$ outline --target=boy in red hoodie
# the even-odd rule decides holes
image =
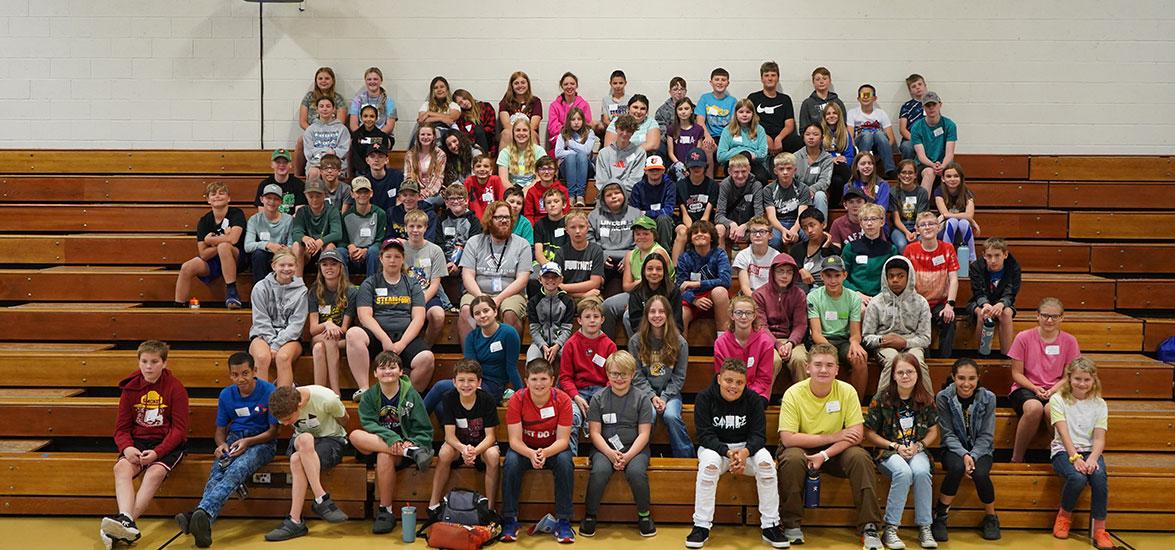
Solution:
[[[137,350],[139,371],[120,381],[121,392],[114,436],[120,454],[113,469],[119,513],[102,519],[100,533],[105,548],[110,549],[117,540],[130,544],[142,536],[135,522],[150,504],[156,492],[169,473],[183,458],[187,440],[189,404],[186,390],[182,384],[166,367],[169,346],[160,341],[150,340],[142,343]],[[143,479],[137,492],[134,487],[134,478],[143,473]]]
[[[599,298],[593,296],[581,299],[576,307],[580,329],[573,334],[564,345],[561,354],[558,381],[559,388],[572,398],[573,425],[569,446],[573,457],[577,454],[579,433],[586,425],[587,412],[591,398],[609,385],[604,365],[607,358],[618,349],[610,337],[602,331],[603,317],[603,305]]]

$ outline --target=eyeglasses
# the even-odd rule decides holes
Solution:
[[[1060,320],[1063,316],[1063,314],[1054,314],[1038,313],[1038,315],[1042,320],[1053,321]]]
[[[861,218],[861,220],[859,221],[866,222],[879,222],[883,220],[884,219],[880,217],[876,217],[870,216],[872,217],[867,217]]]
[[[458,196],[449,196],[451,197],[446,197],[446,202],[457,202],[461,201],[466,200],[466,197]]]
[[[512,216],[506,215],[495,215],[491,218],[496,221],[507,221],[512,219]]]
[[[543,167],[538,169],[538,171],[555,171],[555,167],[551,166],[545,166]]]
[[[615,371],[611,371],[607,373],[609,378],[616,379],[622,379],[627,377],[627,373]]]
[[[768,230],[760,229],[749,230],[749,235],[764,235],[768,233]]]
[[[926,223],[921,223],[917,224],[916,228],[934,228],[939,227],[937,223],[928,222]]]
[[[899,371],[894,373],[896,377],[913,377],[917,375],[917,371]]]
[[[736,310],[732,312],[733,317],[747,318],[755,316],[753,311],[740,310]]]

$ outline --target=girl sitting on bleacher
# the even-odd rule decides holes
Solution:
[[[942,176],[942,185],[933,192],[932,197],[939,212],[943,228],[940,238],[958,248],[960,244],[966,243],[971,257],[959,258],[960,262],[971,262],[976,258],[975,253],[974,235],[980,232],[979,224],[975,220],[975,211],[974,194],[966,187],[964,174],[959,163],[951,162],[944,168]]]
[[[847,131],[842,110],[836,103],[830,101],[823,109],[821,121],[823,133],[823,149],[833,157],[833,172],[830,190],[840,190],[849,181],[856,152],[851,133]],[[829,204],[837,204],[839,197],[830,196]]]
[[[420,198],[436,205],[443,203],[443,199],[440,195],[441,188],[444,183],[447,158],[437,142],[437,129],[430,125],[422,125],[417,130],[416,142],[410,147],[405,156],[404,167],[405,178],[417,180],[420,185]]]
[[[274,381],[276,386],[293,385],[293,364],[301,354],[302,348],[299,341],[307,315],[307,289],[301,277],[295,276],[295,255],[288,249],[284,248],[274,253],[272,263],[273,272],[254,284],[251,294],[252,318],[249,353],[253,356],[260,378],[268,381],[269,365],[276,364],[277,374]]]
[[[676,458],[691,458],[695,456],[695,450],[682,417],[682,390],[687,374],[689,350],[687,342],[680,332],[672,317],[671,300],[662,295],[653,295],[645,305],[644,315],[637,332],[628,341],[629,352],[636,358],[637,364],[633,386],[649,395],[655,414],[663,417],[669,437],[672,456]],[[664,262],[658,254],[645,261],[645,266],[660,264],[664,269]]]
[[[336,108],[336,119],[345,123],[348,117],[344,97],[336,91],[336,80],[334,70],[329,67],[321,67],[316,70],[313,87],[303,96],[299,109],[299,128],[304,131],[318,121],[317,106],[317,100],[322,97],[328,97],[332,99]],[[302,171],[306,165],[306,159],[302,141],[297,139],[295,151],[295,171]]]
[[[336,249],[321,253],[318,264],[319,271],[316,283],[308,295],[308,313],[309,333],[311,337],[315,384],[329,387],[340,396],[339,365],[340,354],[346,351],[345,333],[355,321],[355,303],[359,289],[351,283],[347,265],[341,253]]]
[[[1051,448],[1053,469],[1065,480],[1061,497],[1061,504],[1053,528],[1053,536],[1061,539],[1068,538],[1072,517],[1079,496],[1087,484],[1091,490],[1090,513],[1093,522],[1092,535],[1096,547],[1100,549],[1115,547],[1106,530],[1108,490],[1105,463],[1102,454],[1105,447],[1105,437],[1108,427],[1108,410],[1105,402],[1101,397],[1101,384],[1097,374],[1096,364],[1088,358],[1079,357],[1068,365],[1059,390],[1050,397],[1049,410],[1055,433]]]
[[[937,394],[935,400],[943,450],[942,459],[945,475],[940,488],[940,496],[934,508],[931,529],[935,541],[948,541],[947,523],[950,506],[956,496],[960,482],[965,475],[973,480],[979,499],[984,505],[985,514],[982,524],[982,537],[988,540],[1000,539],[999,521],[995,509],[995,491],[990,475],[994,449],[996,401],[995,394],[980,385],[979,366],[973,359],[964,358],[955,361],[951,369],[951,383]]]

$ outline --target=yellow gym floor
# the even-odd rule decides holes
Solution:
[[[342,543],[349,549],[374,549],[403,544],[400,540],[400,527],[391,535],[371,536],[369,521],[350,521],[342,525],[332,525],[311,519],[309,536],[282,543],[266,543],[262,535],[278,524],[276,520],[256,520],[225,519],[214,523],[214,548],[283,550],[321,548]],[[0,517],[0,549],[100,549],[98,518]],[[1084,532],[1075,532],[1069,540],[1056,540],[1048,532],[1004,529],[1002,540],[994,543],[982,540],[977,532],[962,530],[951,531],[951,541],[939,544],[942,549],[1004,548],[1044,550],[1091,549]],[[690,527],[681,525],[659,525],[657,536],[647,539],[640,537],[633,526],[602,524],[594,538],[577,537],[576,548],[615,548],[616,544],[647,550],[682,549]],[[705,549],[732,550],[768,548],[755,528],[718,526],[712,532]],[[804,550],[859,547],[861,542],[848,529],[807,528]],[[179,531],[172,520],[163,518],[146,518],[139,522],[144,537],[132,548],[143,550],[155,550]],[[1175,535],[1166,533],[1113,532],[1122,547],[1140,550],[1162,550],[1175,548]],[[557,546],[549,534],[529,538],[523,533],[516,544],[496,546],[504,550]],[[171,543],[167,549],[187,549],[195,547],[190,536],[183,536]],[[912,529],[903,529],[901,534],[909,549],[917,549],[916,532]],[[413,546],[423,550],[427,547],[424,540],[417,540]]]

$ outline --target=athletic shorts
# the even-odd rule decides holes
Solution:
[[[418,334],[400,353],[402,368],[404,372],[410,372],[413,359],[420,353],[429,349],[429,346],[423,334]],[[359,326],[369,337],[368,350],[370,359],[374,360],[376,356],[384,350],[382,344],[368,328]],[[394,342],[398,341],[402,335],[401,333],[389,333],[388,336]]]
[[[148,465],[148,467],[156,465],[163,466],[169,474],[180,462],[185,454],[186,448],[186,444],[181,444],[166,455],[158,457],[155,461]],[[133,442],[133,446],[143,452],[153,449],[162,443],[161,441],[151,441],[135,439]],[[117,460],[128,460],[124,455],[120,454]],[[147,471],[144,467],[140,472]]]
[[[222,264],[219,255],[217,255],[208,260],[204,260],[208,268],[208,275],[198,277],[204,284],[209,284],[218,279],[222,278],[223,273],[222,268]],[[241,265],[242,251],[238,248],[233,248],[236,252],[236,260],[239,272],[241,269]]]
[[[1031,400],[1035,400],[1043,404],[1047,410],[1048,402],[1039,398],[1034,392],[1025,388],[1018,388],[1009,394],[1009,400],[1016,414],[1023,415],[1023,407],[1025,403]]]
[[[347,445],[347,440],[342,437],[315,437],[314,444],[315,451],[319,458],[320,464],[320,471],[325,472],[340,463]],[[286,456],[292,456],[295,451],[295,437],[291,437],[286,452]]]
[[[712,306],[709,310],[705,310],[695,307],[691,301],[682,300],[683,308],[688,308],[693,315],[694,319],[710,318],[714,317],[714,307]],[[702,298],[710,298],[711,290],[706,290],[704,291],[696,291],[694,294],[695,300]]]
[[[499,310],[499,316],[507,311],[513,312],[521,320],[526,318],[527,300],[525,294],[519,293],[506,298],[501,304]],[[460,301],[460,306],[463,308],[470,305],[475,297],[472,294],[464,293]],[[483,295],[496,296],[495,294],[487,293]]]

